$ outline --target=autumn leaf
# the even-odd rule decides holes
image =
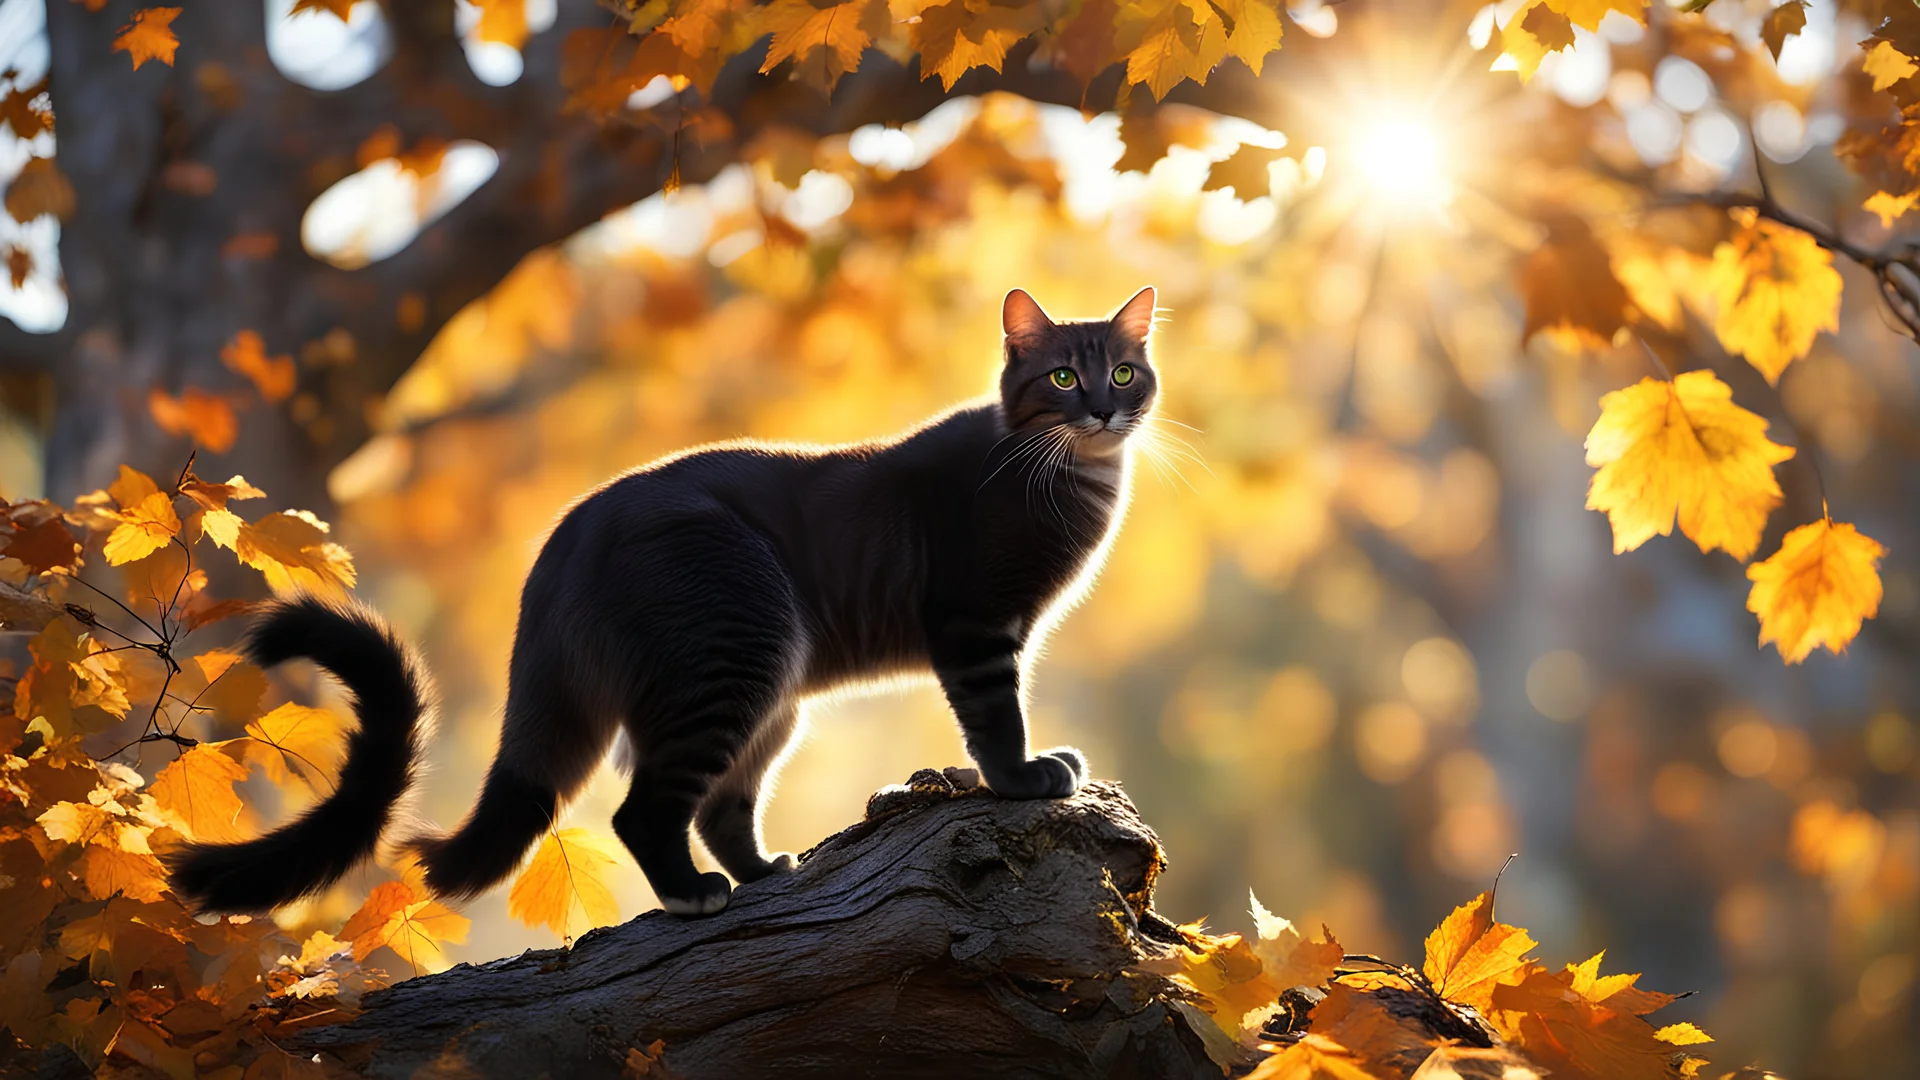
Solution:
[[[156,491],[120,513],[120,523],[109,536],[104,547],[104,554],[109,564],[117,566],[136,561],[167,545],[181,531],[181,523],[172,505],[172,495]]]
[[[1761,36],[1773,58],[1778,61],[1786,39],[1803,32],[1806,22],[1806,0],[1787,0],[1779,6],[1772,9],[1762,23]]]
[[[1601,414],[1586,439],[1587,463],[1597,468],[1585,506],[1609,514],[1616,554],[1633,550],[1655,535],[1669,535],[1677,518],[1681,530],[1706,553],[1720,547],[1742,561],[1757,549],[1767,517],[1783,497],[1772,466],[1793,456],[1794,450],[1766,439],[1767,421],[1731,402],[1731,390],[1708,370],[1683,372],[1670,383],[1650,378],[1601,398]]]
[[[34,262],[31,252],[26,248],[16,244],[12,244],[7,247],[5,260],[8,278],[14,290],[20,290],[33,270]]]
[[[1832,265],[1832,256],[1806,233],[1760,218],[1750,208],[1734,211],[1739,227],[1732,239],[1715,248],[1710,279],[1718,304],[1715,322],[1716,336],[1729,352],[1742,355],[1774,385],[1790,362],[1806,355],[1820,331],[1837,332],[1842,279]]]
[[[758,11],[760,32],[773,34],[760,73],[767,74],[783,62],[793,60],[795,77],[829,93],[841,77],[857,69],[863,52],[872,44],[874,33],[885,26],[886,6],[878,0],[850,0],[818,8],[808,0],[775,0]]]
[[[1346,1048],[1369,1070],[1383,1076],[1402,1076],[1429,1057],[1438,1042],[1426,1025],[1399,1007],[1406,998],[1391,998],[1373,990],[1337,982],[1327,987],[1326,997],[1313,1007],[1309,1030]]]
[[[1220,0],[1214,6],[1225,22],[1227,54],[1242,60],[1256,76],[1261,74],[1265,58],[1281,47],[1284,29],[1279,0]]]
[[[1249,201],[1272,194],[1271,165],[1287,155],[1284,149],[1271,149],[1250,144],[1242,144],[1228,158],[1213,163],[1202,190],[1232,189],[1240,201]]]
[[[1867,53],[1863,62],[1863,70],[1873,79],[1872,88],[1876,91],[1882,91],[1920,72],[1920,65],[1889,42],[1884,40],[1878,42]]]
[[[233,548],[240,561],[261,571],[275,592],[283,594],[305,589],[323,593],[338,593],[354,585],[356,577],[352,560],[345,548],[329,540],[330,526],[305,511],[287,511],[269,515],[239,527]]]
[[[1326,927],[1322,926],[1322,941],[1315,942],[1299,932],[1289,920],[1274,915],[1249,891],[1250,911],[1255,920],[1256,936],[1251,949],[1261,961],[1263,975],[1282,990],[1296,986],[1319,986],[1328,982],[1344,959],[1344,950]]]
[[[1543,3],[1529,8],[1520,22],[1523,29],[1528,33],[1548,51],[1557,51],[1572,47],[1575,42],[1572,23],[1566,15]]]
[[[42,215],[51,215],[60,220],[68,220],[75,210],[76,199],[73,187],[52,158],[34,157],[28,159],[8,185],[4,199],[4,207],[9,216],[24,224]]]
[[[112,837],[113,814],[89,802],[59,801],[38,816],[36,821],[49,839],[60,842],[85,845],[92,842],[98,837]]]
[[[102,901],[119,894],[138,901],[158,901],[168,890],[165,870],[156,857],[149,853],[130,851],[118,846],[90,845],[82,855],[79,864],[80,873],[89,895]]]
[[[512,884],[508,901],[509,914],[527,926],[547,925],[564,939],[571,937],[568,927],[576,903],[583,910],[589,928],[618,922],[618,907],[607,881],[608,872],[618,863],[618,847],[613,840],[591,830],[572,827],[548,832],[533,859]]]
[[[1624,286],[1615,274],[1607,251],[1601,247],[1584,221],[1569,215],[1560,215],[1547,221],[1547,238],[1521,265],[1519,281],[1527,312],[1523,343],[1544,331],[1564,336],[1592,348],[1606,347],[1632,320],[1636,310]]]
[[[242,836],[236,824],[243,803],[233,789],[234,782],[247,778],[247,770],[230,756],[209,745],[201,745],[190,749],[156,775],[150,789],[160,812],[176,824],[185,835],[194,840],[217,842],[236,840]]]
[[[989,0],[951,0],[922,10],[919,21],[909,26],[911,44],[920,52],[923,79],[938,76],[948,91],[969,68],[983,66],[999,72],[1009,48],[1042,26],[1044,18],[1039,5],[1002,5]]]
[[[276,783],[285,782],[289,775],[289,764],[296,764],[308,773],[325,778],[335,774],[344,749],[344,736],[348,727],[337,712],[286,702],[248,724],[245,730],[250,737],[276,752],[267,756],[268,776]]]
[[[267,402],[278,402],[290,396],[295,388],[297,375],[292,358],[285,356],[267,357],[262,337],[252,330],[242,330],[220,351],[221,361],[230,369],[248,378]]]
[[[1226,34],[1218,17],[1202,0],[1137,0],[1122,7],[1115,21],[1115,40],[1126,56],[1126,79],[1129,84],[1146,86],[1157,102],[1184,78],[1204,83],[1209,73],[1227,54]]]
[[[1574,42],[1573,27],[1595,32],[1609,12],[1616,11],[1646,25],[1646,0],[1531,0],[1502,24],[1501,48],[1514,62],[1516,71],[1523,82],[1532,79],[1546,53],[1570,47]]]
[[[160,490],[157,484],[145,474],[123,464],[119,468],[116,480],[106,489],[109,496],[123,509],[133,507]]]
[[[1422,972],[1437,994],[1448,1000],[1485,1010],[1494,988],[1517,975],[1529,962],[1527,955],[1536,943],[1525,930],[1496,922],[1493,917],[1494,893],[1488,890],[1454,911],[1427,937]]]
[[[382,946],[392,949],[417,972],[438,971],[448,966],[443,944],[464,942],[471,922],[439,902],[422,896],[406,882],[387,882],[377,886],[342,930],[342,936],[351,940],[354,959],[357,963]]]
[[[1875,617],[1884,591],[1876,566],[1885,548],[1850,525],[1825,518],[1789,531],[1776,554],[1748,568],[1747,575],[1753,583],[1746,607],[1761,619],[1760,646],[1774,641],[1786,663],[1799,663],[1817,646],[1840,654],[1857,635],[1864,619]]]
[[[41,133],[53,131],[54,117],[50,107],[41,103],[48,100],[48,79],[43,76],[37,83],[29,85],[12,85],[0,100],[0,122],[8,123],[17,139],[31,140]]]
[[[159,427],[170,434],[190,437],[196,445],[217,454],[229,451],[238,437],[238,421],[231,404],[224,398],[193,387],[187,387],[178,398],[156,387],[149,390],[148,411]]]
[[[58,507],[44,500],[32,500],[8,504],[0,514],[0,554],[23,563],[32,574],[58,568],[72,568],[76,563],[79,546]]]
[[[1265,1059],[1250,1073],[1246,1075],[1245,1080],[1379,1080],[1373,1073],[1361,1067],[1346,1048],[1323,1035],[1310,1032],[1280,1052]]]
[[[1535,966],[1523,979],[1494,988],[1485,1013],[1508,1043],[1516,1046],[1530,1059],[1545,1066],[1553,1076],[1589,1080],[1671,1080],[1677,1043],[1660,1040],[1654,1027],[1634,1012],[1609,1007],[1607,998],[1597,1002],[1576,986],[1577,968],[1554,973]],[[1676,1038],[1690,1038],[1688,1032],[1675,1030]]]
[[[173,65],[175,52],[179,43],[169,24],[182,12],[180,8],[155,7],[137,10],[115,38],[112,47],[113,51],[123,51],[129,54],[136,71],[148,60],[157,59],[169,66]]]

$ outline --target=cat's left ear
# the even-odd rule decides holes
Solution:
[[[1141,290],[1121,308],[1109,321],[1112,335],[1121,339],[1144,348],[1149,333],[1152,327],[1156,298],[1155,289],[1150,286]]]

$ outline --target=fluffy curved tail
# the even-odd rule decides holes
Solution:
[[[351,692],[361,727],[348,738],[347,756],[333,794],[294,820],[254,840],[224,845],[189,844],[166,855],[173,890],[200,911],[258,913],[326,888],[374,852],[400,801],[416,776],[433,697],[429,676],[375,613],[357,605],[308,597],[275,603],[252,625],[246,647],[249,658],[264,669],[293,658],[308,658],[331,673]]]

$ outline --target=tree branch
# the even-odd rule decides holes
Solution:
[[[571,951],[548,950],[408,981],[368,998],[358,1018],[295,1036],[297,1053],[326,1052],[369,1076],[406,1077],[425,1067],[487,1075],[617,1077],[628,1052],[664,1040],[664,1068],[684,1080],[761,1075],[963,1077],[967,1076],[1220,1078],[1180,1004],[1184,992],[1164,978],[1133,970],[1143,957],[1165,953],[1178,936],[1150,909],[1154,881],[1165,862],[1154,836],[1116,785],[1096,782],[1069,800],[1005,801],[974,785],[970,770],[920,771],[907,789],[888,789],[870,801],[866,819],[806,853],[796,873],[740,888],[730,908],[711,918],[685,921],[658,911],[583,937]]]

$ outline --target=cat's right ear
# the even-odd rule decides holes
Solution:
[[[1007,294],[1003,307],[1003,330],[1009,342],[1015,344],[1025,344],[1037,341],[1054,323],[1025,290],[1015,288]]]

